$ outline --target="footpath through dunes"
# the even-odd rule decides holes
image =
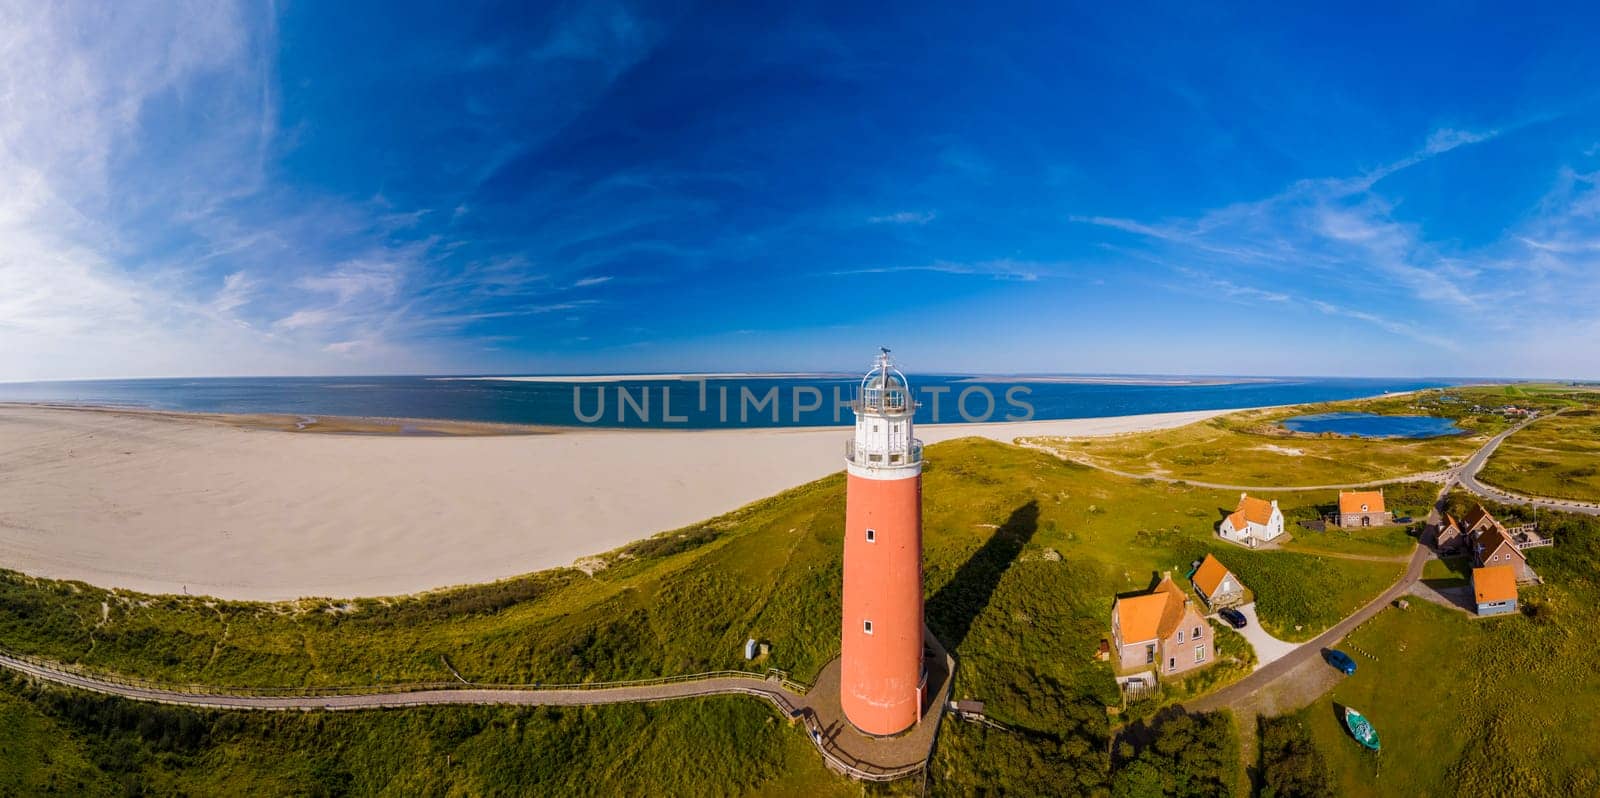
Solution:
[[[285,711],[348,711],[436,706],[527,706],[570,707],[655,702],[732,695],[752,696],[771,702],[784,716],[803,725],[808,738],[831,769],[863,781],[893,781],[923,770],[930,758],[949,693],[954,662],[934,640],[929,663],[929,692],[923,720],[909,731],[891,738],[875,738],[859,733],[844,720],[839,699],[838,659],[825,666],[815,686],[796,683],[780,671],[759,672],[727,671],[637,681],[548,686],[421,685],[347,689],[306,690],[299,694],[286,691],[252,691],[191,686],[183,688],[78,672],[41,660],[0,653],[0,667],[31,679],[131,700],[206,709]]]
[[[566,565],[664,530],[681,528],[841,470],[846,430],[832,428],[687,431],[580,430],[549,435],[430,437],[312,434],[241,428],[161,414],[0,404],[0,550],[6,551],[5,567],[35,575],[157,594],[209,595],[232,600],[279,601],[308,596],[389,596],[494,580]],[[973,435],[1006,442],[1023,435],[1102,435],[1182,425],[1228,411],[1196,411],[1132,417],[918,427],[928,444]]]

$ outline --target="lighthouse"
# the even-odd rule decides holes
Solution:
[[[917,407],[905,377],[890,361],[888,348],[882,350],[871,370],[864,377],[852,406],[856,417],[854,435],[846,447],[847,490],[843,572],[840,699],[845,716],[860,732],[879,736],[894,735],[913,727],[920,719],[927,674],[923,663],[924,629],[921,490],[922,444],[914,437],[913,416]]]

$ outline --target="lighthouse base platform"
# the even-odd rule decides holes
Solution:
[[[892,736],[875,736],[862,733],[846,718],[840,700],[840,660],[836,658],[823,667],[805,697],[802,717],[812,738],[831,769],[856,779],[871,781],[890,781],[920,772],[928,762],[950,691],[956,661],[933,634],[924,628],[924,654],[927,679],[923,693],[921,719],[906,731]]]

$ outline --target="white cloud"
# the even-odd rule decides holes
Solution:
[[[1053,276],[1060,264],[1054,264],[1004,258],[971,262],[938,261],[920,265],[871,267],[831,272],[835,275],[877,274],[905,272],[928,272],[948,274],[981,276],[996,279],[1030,282],[1038,280],[1042,276]]]
[[[870,224],[925,225],[933,221],[936,217],[936,211],[903,211],[890,214],[867,217]]]
[[[1185,279],[1182,286],[1205,285],[1209,294],[1238,302],[1280,302],[1307,307],[1325,316],[1349,320],[1431,348],[1439,356],[1431,371],[1469,375],[1594,375],[1600,372],[1600,353],[1594,345],[1600,326],[1600,209],[1600,175],[1563,171],[1548,195],[1499,238],[1468,248],[1453,240],[1432,238],[1419,224],[1397,217],[1397,204],[1385,194],[1383,180],[1406,168],[1504,134],[1444,129],[1433,132],[1421,150],[1360,176],[1299,181],[1264,199],[1227,206],[1190,219],[1155,222],[1085,215],[1070,220],[1128,233],[1144,241],[1126,254],[1168,266]]]
[[[421,328],[426,315],[449,307],[415,308],[404,294],[408,276],[435,242],[393,247],[383,236],[421,221],[429,212],[293,196],[297,216],[275,210],[240,212],[238,205],[258,198],[283,199],[291,194],[264,177],[277,121],[273,63],[277,47],[272,9],[211,0],[150,6],[9,3],[0,4],[0,380],[125,376],[420,371],[439,361],[439,349],[398,338]],[[367,253],[358,259],[323,257],[336,238],[339,251]],[[170,239],[199,242],[174,251]],[[175,136],[185,141],[181,149],[166,146]]]
[[[611,281],[614,277],[607,275],[595,276],[587,277],[577,280],[574,284],[575,287],[587,287],[602,284]]]

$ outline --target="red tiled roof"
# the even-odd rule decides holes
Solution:
[[[1164,576],[1161,582],[1151,593],[1118,599],[1114,608],[1118,628],[1121,630],[1121,643],[1125,645],[1155,639],[1164,639],[1172,635],[1181,623],[1187,598],[1181,589],[1168,576]]]
[[[1227,518],[1237,532],[1246,528],[1246,522],[1264,526],[1270,523],[1274,509],[1271,502],[1242,495],[1236,511]]]
[[[1339,510],[1341,514],[1376,513],[1382,513],[1386,511],[1384,498],[1381,491],[1356,491],[1352,492],[1341,492],[1339,498]]]
[[[1477,602],[1481,604],[1500,601],[1513,600],[1517,598],[1516,570],[1510,565],[1498,565],[1472,569],[1472,582]]]
[[[1196,588],[1207,597],[1214,596],[1229,571],[1218,559],[1208,553],[1195,572],[1191,579]]]

